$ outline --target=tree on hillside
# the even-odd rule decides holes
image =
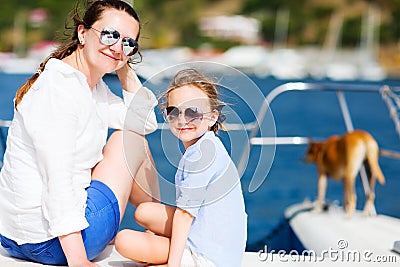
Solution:
[[[10,51],[13,47],[13,41],[15,37],[15,34],[21,34],[21,31],[25,33],[26,44],[27,48],[36,42],[43,40],[55,40],[57,35],[64,27],[64,23],[68,13],[72,8],[76,0],[65,0],[61,1],[47,0],[39,0],[35,1],[27,0],[20,0],[18,1],[3,1],[0,10],[0,30],[2,33],[0,36],[0,51]],[[29,17],[31,10],[42,8],[46,10],[48,17],[46,21],[38,27],[32,24],[30,24]],[[15,31],[17,26],[18,28],[16,33]]]
[[[162,47],[174,45],[181,45],[186,44],[195,38],[198,38],[197,32],[197,23],[200,17],[202,8],[203,8],[208,0],[167,0],[147,0],[145,1],[136,1],[135,5],[140,15],[143,26],[143,37],[141,41],[148,47]]]

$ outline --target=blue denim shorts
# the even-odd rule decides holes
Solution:
[[[92,181],[87,190],[88,197],[87,198],[85,216],[90,226],[81,231],[88,259],[91,260],[98,256],[115,236],[118,232],[120,216],[118,201],[109,187],[100,181]],[[21,259],[37,262],[44,264],[59,265],[66,265],[67,261],[58,238],[54,238],[50,240],[40,243],[19,245],[14,241],[5,237],[0,235],[1,240],[1,244],[8,253],[12,256]]]

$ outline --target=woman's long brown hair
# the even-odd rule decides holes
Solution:
[[[62,45],[41,63],[36,73],[31,77],[17,90],[14,103],[16,111],[18,105],[22,100],[23,96],[27,93],[33,84],[44,70],[47,63],[51,58],[62,59],[72,54],[78,47],[80,45],[78,37],[78,32],[77,30],[79,25],[83,25],[87,29],[91,28],[92,25],[101,18],[102,13],[108,8],[112,8],[118,10],[126,12],[134,18],[140,23],[139,18],[133,7],[123,1],[117,0],[104,0],[88,1],[86,4],[86,10],[82,19],[80,13],[81,0],[78,0],[70,13],[70,17],[65,26],[65,38],[70,40],[67,44]],[[73,22],[73,26],[67,26],[69,19]],[[136,39],[137,40],[139,39],[140,31]],[[69,35],[68,32],[72,32]]]

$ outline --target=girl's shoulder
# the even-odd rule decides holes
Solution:
[[[220,142],[220,140],[215,136],[214,132],[209,131],[204,134],[198,141],[190,146],[185,150],[184,157],[191,157],[199,153],[206,153],[211,152],[211,153],[215,150],[217,146],[219,146],[218,142]]]
[[[183,155],[182,160],[186,162],[196,162],[205,161],[210,164],[214,162],[219,163],[224,162],[228,163],[231,159],[221,140],[216,136],[214,132],[211,131],[206,133],[194,144],[188,148]]]

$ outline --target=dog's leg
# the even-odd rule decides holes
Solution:
[[[314,207],[314,211],[319,212],[320,212],[323,210],[323,206],[325,202],[325,197],[327,185],[327,178],[326,174],[320,174],[318,178],[318,198],[317,196],[316,206]]]
[[[372,208],[374,203],[375,195],[374,190],[377,179],[381,184],[385,184],[385,179],[379,165],[378,160],[379,149],[376,141],[371,138],[367,144],[367,159],[365,165],[368,174],[369,180],[369,191],[364,208],[364,215],[368,216],[372,216]]]
[[[376,182],[376,180],[374,176],[371,176],[369,182],[369,189],[370,189],[366,199],[366,201],[363,212],[365,216],[371,216],[372,214],[372,208],[374,203],[375,195],[374,190]]]
[[[346,212],[346,218],[350,218],[354,212],[356,208],[356,203],[357,197],[355,191],[355,177],[344,177],[344,203],[343,205]]]

